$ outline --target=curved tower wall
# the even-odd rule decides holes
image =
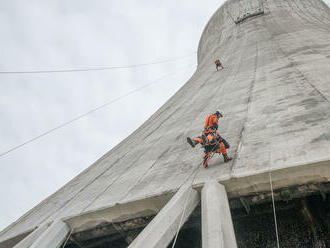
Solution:
[[[278,188],[310,182],[329,182],[329,166],[330,152],[330,9],[320,0],[232,0],[226,2],[212,17],[203,32],[198,49],[198,68],[189,81],[136,131],[62,188],[46,199],[0,233],[0,246],[7,241],[28,233],[36,227],[57,219],[65,219],[107,209],[123,204],[159,197],[156,203],[151,201],[146,210],[137,203],[135,213],[127,212],[116,215],[118,220],[147,213],[157,213],[175,191],[191,178],[196,168],[200,167],[202,150],[192,149],[186,144],[186,136],[199,136],[206,115],[217,110],[224,112],[224,118],[220,120],[219,132],[232,144],[229,153],[235,159],[226,165],[219,157],[213,158],[207,170],[199,169],[193,184],[198,185],[212,179],[224,182],[230,198],[270,188],[266,181],[260,175],[269,171],[279,171],[273,186]],[[220,71],[215,71],[214,60],[219,57],[226,68]],[[238,24],[234,23],[262,8],[264,14],[248,18]],[[97,222],[90,223],[86,220],[81,226],[89,227]]]

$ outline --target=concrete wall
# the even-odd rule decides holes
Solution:
[[[262,173],[267,171],[298,166],[311,166],[321,163],[328,165],[330,158],[330,30],[330,12],[328,7],[319,0],[269,0],[265,1],[249,0],[232,0],[227,2],[213,16],[204,30],[199,46],[198,55],[199,66],[189,81],[136,131],[57,192],[42,202],[0,233],[0,243],[29,231],[45,222],[93,212],[107,207],[139,200],[175,191],[192,176],[192,171],[200,165],[202,150],[198,149],[193,150],[186,144],[186,136],[199,135],[206,115],[218,109],[226,115],[220,122],[219,132],[232,144],[229,152],[235,159],[226,165],[221,158],[214,157],[207,169],[200,169],[195,180],[197,184],[212,179],[229,182],[233,180]],[[261,1],[264,5],[265,14],[247,19],[238,25],[234,24],[235,19],[258,7]],[[309,181],[328,181],[327,171],[317,171],[310,179],[308,174],[295,178],[294,183],[299,182],[299,178]],[[216,73],[213,61],[218,57],[223,61],[225,69]],[[286,181],[287,174],[283,174],[278,180]],[[250,190],[254,191],[253,182],[248,181]]]

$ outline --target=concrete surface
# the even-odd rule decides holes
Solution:
[[[273,171],[286,170],[296,173],[300,177],[294,177],[287,174],[278,175],[279,185],[298,183],[300,179],[307,181],[319,180],[328,181],[329,168],[330,150],[330,10],[321,0],[228,0],[212,17],[206,27],[201,38],[198,51],[198,68],[189,81],[136,131],[62,188],[32,209],[0,233],[0,245],[29,232],[35,227],[53,220],[82,215],[119,204],[132,202],[175,191],[191,177],[194,169],[201,166],[202,149],[192,149],[186,142],[186,137],[200,135],[206,115],[219,110],[224,113],[224,117],[220,122],[219,132],[231,143],[230,155],[235,159],[226,165],[216,155],[211,161],[208,169],[199,169],[194,183],[199,184],[212,179],[223,181],[233,189],[237,180],[241,182],[240,187],[254,192],[255,187],[264,188],[270,187],[265,178],[262,186],[243,178],[256,178],[269,170]],[[265,14],[246,19],[237,25],[233,22],[238,18],[243,17],[245,13],[257,10],[263,1]],[[217,72],[213,61],[218,57],[223,61],[225,69]],[[304,165],[305,171],[313,174],[301,174],[298,169],[290,170]],[[323,171],[305,168],[323,164]],[[285,178],[293,178],[292,183]],[[233,194],[241,194],[238,190]],[[244,180],[249,185],[244,186]]]
[[[174,238],[178,229],[178,228],[182,226],[199,203],[200,201],[199,193],[193,189],[189,186],[183,186],[157,215],[129,246],[129,248],[166,248]]]
[[[226,191],[225,187],[221,185],[215,181],[211,181],[204,184],[201,195],[202,205],[202,248],[237,248],[237,246],[233,224]]]
[[[41,236],[28,248],[59,248],[62,244],[69,233],[70,229],[68,225],[65,223],[59,220],[53,222],[46,231],[41,234]]]
[[[40,226],[26,237],[16,245],[15,244],[14,248],[28,248],[43,234],[48,227],[49,225],[48,223],[44,223],[44,224]]]
[[[114,222],[116,223],[121,222],[140,217],[146,217],[155,215],[167,204],[169,200],[173,197],[174,193],[166,193],[159,196],[147,198],[131,202],[118,204],[94,211],[75,216],[69,216],[63,220],[68,224],[77,232],[89,229],[106,221],[110,223]]]

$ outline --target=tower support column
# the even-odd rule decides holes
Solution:
[[[154,218],[147,226],[130,245],[129,248],[167,248],[168,244],[172,241],[176,234],[179,228],[183,225],[200,201],[199,193],[190,186],[183,186],[179,190],[173,197]]]
[[[65,239],[68,234],[70,230],[69,226],[61,220],[57,220],[52,223],[41,235],[29,248],[59,248]]]
[[[42,234],[48,227],[49,225],[48,223],[44,223],[38,227],[31,233],[22,240],[17,244],[12,248],[29,248]]]
[[[224,186],[220,184],[215,181],[206,182],[203,188],[201,196],[202,201],[201,205],[202,209],[202,248],[237,248],[237,246],[232,220],[229,205],[227,194]]]

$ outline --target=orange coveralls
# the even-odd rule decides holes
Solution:
[[[228,149],[229,148],[229,144],[220,136],[216,130],[218,129],[218,118],[213,114],[207,117],[205,122],[204,129],[202,136],[195,138],[196,141],[204,146],[205,150],[205,154],[212,152],[217,153],[221,153],[225,155],[227,154],[226,145]],[[226,143],[227,145],[224,144]]]

